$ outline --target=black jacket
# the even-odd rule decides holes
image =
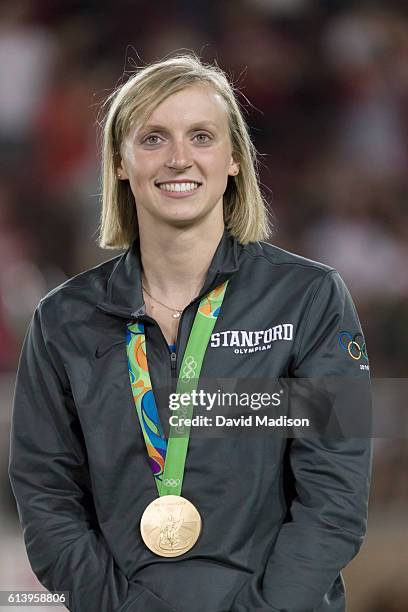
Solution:
[[[171,359],[165,339],[156,323],[144,315],[138,242],[129,251],[65,282],[42,299],[35,312],[25,340],[18,371],[12,421],[10,474],[31,567],[47,590],[71,591],[68,608],[77,612],[268,612],[343,612],[345,608],[341,570],[359,550],[365,532],[371,450],[368,438],[237,436],[210,437],[191,434],[182,494],[199,508],[205,527],[195,547],[179,558],[160,558],[149,551],[140,539],[139,522],[144,509],[157,495],[131,393],[125,345],[126,322],[138,318],[145,321],[149,364],[153,387],[174,386],[199,299],[194,300],[185,310],[179,325],[176,362]],[[261,242],[242,246],[225,232],[214,256],[201,295],[229,278],[227,294],[203,363],[202,376],[228,379],[342,377],[359,381],[365,389],[369,386],[368,366],[350,355],[339,343],[339,332],[360,333],[360,324],[347,288],[335,270]],[[286,340],[278,334],[268,345],[261,333],[252,351],[242,349],[242,335],[230,331],[262,331],[292,324]],[[165,423],[169,413],[165,394],[158,393],[159,411]]]

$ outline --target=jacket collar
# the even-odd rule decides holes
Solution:
[[[141,279],[141,263],[139,242],[137,238],[131,246],[119,259],[113,268],[108,280],[106,294],[104,300],[97,305],[99,309],[110,314],[130,319],[145,315],[145,307],[142,290]],[[239,254],[243,246],[225,229],[223,235],[218,245],[208,270],[205,282],[199,296],[194,301],[199,300],[211,290],[232,276],[239,268]]]

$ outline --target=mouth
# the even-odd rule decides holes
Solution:
[[[174,196],[188,195],[193,193],[197,191],[200,187],[202,183],[195,181],[187,180],[185,181],[178,181],[156,182],[155,186],[166,194],[170,194]]]

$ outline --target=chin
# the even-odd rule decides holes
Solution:
[[[173,227],[178,228],[187,228],[192,227],[199,224],[202,219],[202,217],[176,217],[178,218],[166,219],[167,223]]]
[[[162,216],[162,220],[173,225],[178,226],[182,226],[191,225],[197,223],[201,221],[210,214],[210,211],[192,209],[192,206],[187,209],[175,211],[167,211],[167,214]]]
[[[156,211],[156,217],[158,221],[176,228],[181,228],[192,227],[200,224],[205,220],[212,218],[215,226],[217,224],[219,216],[218,206],[204,207],[196,204],[191,204],[174,207],[167,207],[164,211],[163,209]]]

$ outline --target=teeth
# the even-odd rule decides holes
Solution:
[[[193,183],[161,183],[158,188],[168,191],[174,191],[178,192],[182,191],[182,192],[195,190],[199,187],[198,183],[191,182]]]

